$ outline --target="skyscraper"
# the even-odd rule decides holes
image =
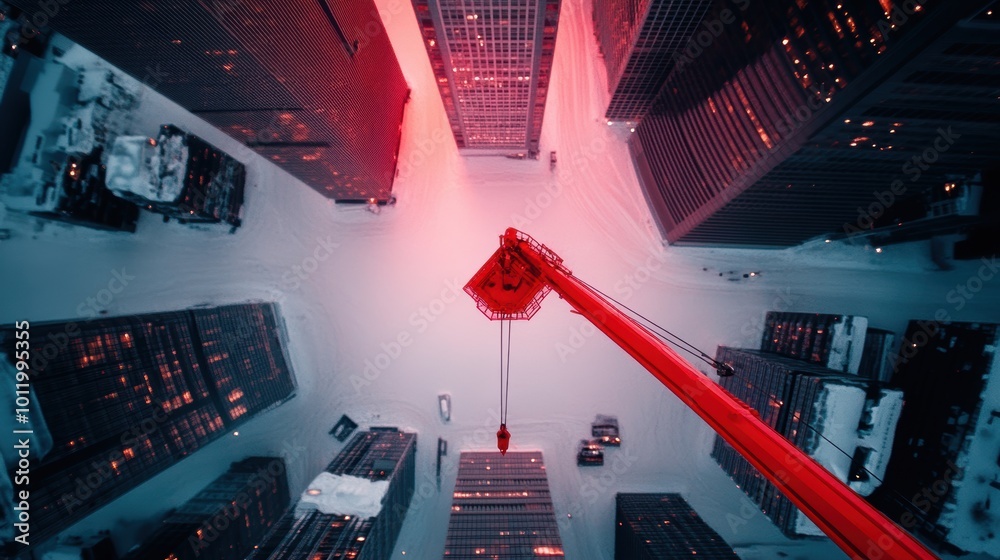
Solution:
[[[505,455],[492,452],[462,452],[453,499],[444,554],[444,559],[465,560],[480,558],[512,559],[517,558],[563,557],[564,553],[553,508],[541,452],[509,452]]]
[[[767,311],[761,345],[761,350],[817,364],[839,372],[857,374],[862,360],[863,350],[868,339],[868,318],[860,316],[808,313]]]
[[[881,483],[892,447],[893,436],[903,403],[901,391],[882,388],[869,388],[869,380],[835,371],[815,364],[761,351],[719,347],[716,359],[732,366],[736,374],[719,379],[723,388],[758,412],[760,419],[822,465],[861,495],[867,496]],[[727,443],[717,436],[711,455],[748,497],[788,536],[823,536],[822,532],[791,503],[778,489]]]
[[[594,0],[593,17],[598,41],[607,70],[608,88],[612,96],[605,115],[608,119],[625,120],[638,120],[644,116],[669,74],[683,54],[694,33],[699,30],[705,15],[712,4],[712,0],[690,0],[678,1],[656,0]]]
[[[295,560],[303,558],[356,558],[362,560],[387,560],[391,555],[403,523],[415,485],[416,434],[401,432],[395,428],[373,428],[369,431],[358,433],[318,477],[309,486],[300,498],[298,504],[281,519],[256,549],[247,558],[251,560]],[[361,496],[379,499],[376,511],[356,511],[359,505],[340,500],[338,488],[349,488],[343,494],[355,499]]]
[[[339,200],[388,199],[391,192],[401,134],[402,111],[409,92],[373,0],[292,0],[278,3],[261,0],[232,0],[145,2],[81,0],[58,5],[58,14],[45,18],[51,27],[232,136],[327,197]],[[13,0],[31,18],[43,8],[31,0]]]
[[[997,549],[1000,521],[990,505],[1000,498],[1000,466],[997,461],[996,428],[1000,412],[1000,325],[981,323],[943,323],[935,321],[910,321],[899,355],[894,359],[892,383],[902,388],[906,400],[883,485],[872,497],[873,502],[891,518],[905,528],[924,534],[937,544],[970,552],[994,553]]]
[[[668,558],[688,558],[693,556],[699,559],[718,560],[738,560],[738,556],[719,534],[700,518],[680,494],[653,494],[619,493],[616,498],[615,560],[654,560]]]
[[[694,36],[701,49],[680,59],[629,143],[640,181],[664,237],[670,242],[690,245],[791,246],[830,232],[851,237],[882,226],[926,228],[934,210],[924,207],[924,197],[959,177],[968,178],[993,165],[999,142],[991,124],[999,116],[992,79],[983,74],[984,60],[992,61],[1000,24],[986,2],[907,2],[839,1],[750,3],[745,10],[734,10],[720,2],[706,17],[718,34],[700,31]],[[952,228],[975,222],[975,216],[946,216]],[[911,216],[903,212],[914,205],[920,210]]]
[[[243,560],[285,512],[290,500],[284,461],[277,457],[251,457],[232,464],[230,469],[169,515],[155,532],[141,545],[124,556],[124,560],[145,560],[153,558],[168,558],[172,560],[193,560],[203,558],[218,560]]]
[[[515,151],[537,154],[552,65],[561,0],[516,0],[500,3],[483,0],[413,0],[422,36],[457,145],[468,154],[508,154]]]
[[[290,399],[296,386],[285,352],[280,319],[273,304],[243,304],[214,308],[30,325],[30,334],[35,341],[29,385],[33,391],[30,419],[37,443],[44,431],[51,435],[51,450],[41,456],[37,446],[32,457],[30,479],[31,543],[36,545],[188,456],[259,413]],[[0,341],[5,349],[14,349],[12,330],[0,331]],[[11,553],[21,553],[23,546],[11,543]],[[4,518],[12,515],[5,507]]]

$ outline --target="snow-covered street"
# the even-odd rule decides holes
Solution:
[[[509,225],[526,232],[561,256],[573,273],[710,353],[719,345],[758,347],[766,310],[864,315],[872,326],[903,334],[909,319],[930,319],[943,308],[953,320],[1000,322],[1000,276],[970,298],[956,299],[954,290],[985,266],[982,261],[957,262],[954,271],[937,271],[926,243],[888,246],[881,254],[864,247],[821,241],[782,251],[677,248],[663,246],[636,178],[625,141],[629,130],[601,118],[609,96],[591,22],[589,0],[564,0],[541,142],[542,153],[558,152],[558,164],[551,171],[547,160],[460,156],[455,146],[409,1],[376,0],[412,93],[405,112],[395,204],[373,214],[363,205],[335,205],[233,139],[153,92],[146,91],[128,133],[150,135],[167,121],[206,140],[248,165],[243,226],[230,235],[227,226],[192,228],[144,212],[135,234],[101,232],[53,223],[37,228],[22,215],[7,215],[13,238],[0,242],[4,275],[0,322],[86,319],[101,310],[116,315],[249,301],[278,301],[287,326],[298,393],[290,402],[255,419],[89,517],[69,533],[112,529],[121,551],[149,532],[167,510],[184,502],[237,460],[249,455],[284,454],[294,496],[344,447],[327,433],[344,413],[365,427],[392,425],[418,432],[416,492],[394,554],[422,560],[442,554],[460,450],[494,449],[498,423],[499,325],[485,319],[461,288],[497,247],[498,237]],[[614,555],[614,494],[621,491],[678,492],[745,559],[846,557],[828,541],[790,541],[779,533],[709,456],[714,433],[640,366],[551,294],[532,321],[518,323],[512,334],[509,419],[512,450],[542,450],[567,559],[611,559]],[[623,446],[606,450],[604,467],[576,467],[575,449],[597,412],[619,416]],[[436,438],[449,441],[440,483],[435,477]],[[451,422],[440,420],[437,394],[452,394]],[[128,279],[120,293],[103,297],[114,278]]]

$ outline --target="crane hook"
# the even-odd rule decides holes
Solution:
[[[498,448],[502,455],[504,455],[508,449],[511,435],[507,429],[505,423],[501,423],[500,428],[497,433],[497,444]]]

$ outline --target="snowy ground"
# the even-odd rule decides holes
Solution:
[[[1000,289],[989,283],[960,309],[947,294],[976,274],[982,263],[962,263],[952,272],[936,272],[926,245],[890,246],[881,253],[831,242],[774,252],[663,248],[645,204],[624,141],[627,129],[608,126],[601,117],[608,97],[586,1],[564,1],[542,141],[542,153],[557,150],[560,164],[551,172],[546,161],[460,157],[455,147],[409,2],[378,0],[389,34],[413,91],[405,116],[397,205],[375,215],[360,207],[338,207],[229,138],[155,94],[147,93],[130,133],[149,134],[167,120],[221,147],[249,165],[244,224],[233,236],[221,229],[196,230],[144,214],[135,235],[103,233],[46,223],[41,231],[18,216],[7,216],[15,237],[0,243],[0,258],[5,270],[0,321],[77,319],[119,270],[136,278],[102,307],[113,315],[255,300],[278,300],[289,329],[292,358],[300,389],[296,398],[205,449],[75,526],[71,533],[110,528],[126,548],[168,509],[184,502],[236,460],[250,454],[286,454],[293,493],[298,494],[342,446],[326,433],[344,412],[363,425],[393,425],[419,432],[416,496],[395,552],[414,559],[441,557],[460,450],[493,449],[498,421],[498,325],[486,320],[460,288],[496,248],[498,234],[513,224],[556,251],[574,273],[711,353],[717,345],[756,346],[766,309],[866,315],[874,326],[903,333],[908,318],[930,318],[941,308],[957,320],[1000,321]],[[513,331],[509,421],[513,450],[542,449],[567,558],[613,558],[613,498],[618,491],[680,492],[744,559],[844,557],[830,542],[788,541],[745,498],[709,456],[713,435],[707,426],[613,344],[596,333],[552,295],[535,318]],[[577,468],[574,448],[596,413],[618,414],[624,445],[608,451],[604,468]],[[439,487],[434,475],[435,439],[448,439],[449,453]],[[450,392],[454,403],[450,424],[439,420],[436,394]],[[742,272],[762,273],[745,281]]]

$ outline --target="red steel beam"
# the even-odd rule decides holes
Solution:
[[[535,270],[559,295],[647,369],[776,486],[812,521],[852,558],[867,560],[934,559],[938,557],[911,535],[899,527],[821,465],[756,417],[750,409],[680,357],[658,338],[572,276],[569,270],[557,262],[526,235],[508,227],[501,244],[515,259],[519,258]]]

